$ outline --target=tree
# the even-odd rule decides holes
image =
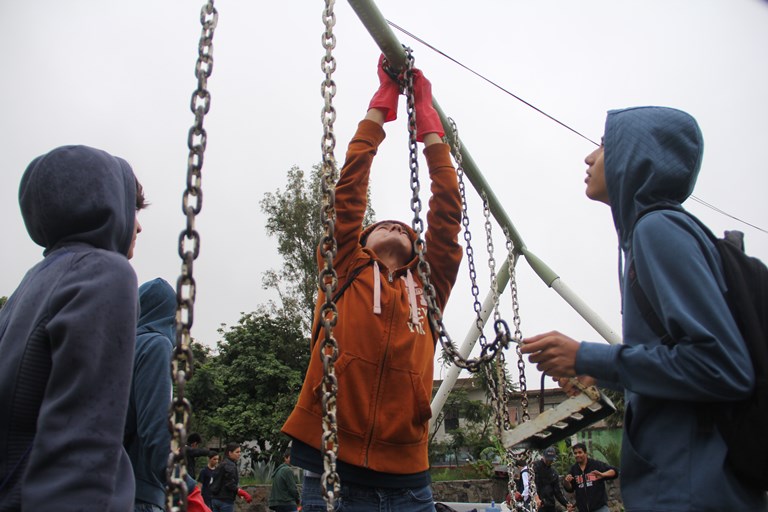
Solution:
[[[3,297],[0,297],[0,310],[4,306],[8,299],[9,298],[5,296],[1,296]]]
[[[322,194],[320,187],[320,179],[322,175],[322,167],[318,164],[314,165],[308,178],[300,167],[294,166],[288,171],[286,189],[265,193],[260,203],[262,211],[267,215],[266,229],[270,236],[276,236],[278,241],[278,252],[283,258],[283,267],[278,270],[271,269],[264,273],[262,284],[265,289],[273,288],[278,291],[281,304],[279,310],[281,315],[297,317],[301,319],[301,327],[306,334],[310,332],[317,293],[317,245],[323,233],[320,217]],[[375,221],[375,212],[371,209],[369,192],[364,226]]]
[[[193,424],[208,437],[217,437],[223,441],[255,442],[261,452],[282,451],[288,441],[279,431],[294,406],[309,362],[308,341],[304,336],[298,318],[276,315],[263,310],[242,315],[237,325],[219,331],[223,338],[218,345],[218,355],[205,354],[188,386],[190,398],[195,406],[195,418]]]

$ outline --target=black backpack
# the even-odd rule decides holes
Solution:
[[[719,403],[711,420],[717,427],[728,447],[727,461],[739,479],[751,486],[763,490],[768,490],[768,436],[765,432],[765,427],[768,423],[768,267],[760,260],[744,253],[742,232],[727,231],[724,238],[718,238],[698,219],[680,207],[664,206],[652,207],[640,213],[638,220],[645,214],[658,209],[671,209],[685,213],[695,220],[714,243],[721,258],[727,289],[725,297],[733,316],[746,343],[755,372],[756,382],[755,391],[751,397],[743,401]],[[637,281],[636,272],[632,261],[629,270],[629,278],[632,292],[643,318],[665,344],[674,344]]]

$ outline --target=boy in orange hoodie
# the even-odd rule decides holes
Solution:
[[[398,221],[381,221],[363,230],[369,174],[378,147],[385,137],[382,124],[395,119],[400,86],[385,73],[379,61],[380,87],[369,104],[369,110],[349,145],[335,194],[337,255],[333,263],[342,284],[353,274],[357,274],[337,302],[338,322],[333,331],[339,347],[339,357],[335,364],[338,387],[337,405],[338,447],[337,471],[342,483],[337,511],[380,510],[380,506],[406,512],[434,511],[427,450],[435,341],[429,322],[423,286],[416,269],[418,259],[412,246],[417,234],[409,226]],[[418,141],[423,142],[431,183],[425,256],[431,270],[430,276],[438,306],[443,310],[457,275],[462,253],[458,240],[461,217],[461,203],[456,172],[451,161],[449,146],[442,142],[443,127],[432,105],[431,85],[419,70],[414,70],[414,93]],[[282,430],[293,439],[291,460],[305,471],[302,499],[302,511],[326,511],[319,479],[324,467],[321,453],[322,419],[321,387],[323,375],[320,347],[323,334],[313,339],[311,361],[297,405]],[[326,297],[320,290],[314,322]]]

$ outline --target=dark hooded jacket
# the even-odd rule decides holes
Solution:
[[[139,291],[140,314],[137,331],[132,384],[126,426],[125,445],[133,466],[136,483],[136,500],[165,508],[165,495],[166,469],[170,446],[171,435],[168,428],[168,412],[171,400],[171,386],[170,365],[175,331],[177,302],[175,291],[169,283],[159,277],[140,286]]]
[[[0,483],[0,510],[127,511],[133,508],[134,490],[131,466],[122,443],[129,396],[137,314],[137,286],[135,274],[126,257],[133,237],[136,203],[136,181],[130,166],[123,160],[86,146],[65,146],[32,160],[22,177],[19,194],[22,216],[32,240],[45,248],[43,260],[29,270],[0,313]]]
[[[362,231],[370,169],[377,149],[384,138],[384,131],[378,124],[364,119],[350,143],[336,190],[336,238],[339,248],[334,263],[341,284],[358,269],[362,269],[337,303],[338,319],[334,334],[339,346],[339,357],[335,364],[338,387],[339,460],[344,463],[380,473],[403,475],[425,472],[429,466],[427,452],[435,341],[427,316],[427,305],[414,258],[401,268],[387,268],[373,251],[359,242],[368,234]],[[456,277],[463,252],[457,240],[460,229],[461,205],[456,172],[451,162],[448,144],[433,144],[424,149],[431,181],[431,195],[427,217],[428,228],[424,236],[437,305],[444,308]],[[322,435],[322,400],[321,383],[323,376],[320,339],[314,339],[310,364],[297,405],[283,427],[283,432],[302,442],[293,444],[292,460],[297,466],[322,472],[317,466],[306,467],[306,461],[296,454],[297,446],[308,445],[318,451]],[[316,323],[326,295],[320,291],[315,314]],[[406,226],[412,240],[415,236],[413,230]],[[377,484],[383,485],[384,479],[376,477]],[[318,453],[315,463],[322,466]]]
[[[627,272],[622,272],[623,344],[613,346],[584,342],[578,351],[575,371],[599,378],[600,384],[625,389],[625,418],[623,438],[621,492],[627,511],[693,511],[766,510],[765,494],[750,490],[738,481],[725,463],[726,447],[717,430],[702,424],[700,411],[719,402],[745,399],[754,387],[754,375],[747,349],[724,298],[725,287],[720,257],[706,233],[684,212],[661,210],[649,213],[636,223],[640,211],[658,204],[680,205],[691,194],[701,165],[703,142],[697,122],[685,112],[661,107],[642,107],[608,112],[604,137],[605,176],[612,213],[622,252],[628,263],[634,261],[639,283],[675,344],[666,346],[643,319],[629,287]]]

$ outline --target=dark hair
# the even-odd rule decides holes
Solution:
[[[187,438],[187,444],[190,445],[194,443],[202,443],[202,438],[200,434],[198,433],[191,433]]]
[[[150,205],[146,200],[143,187],[140,183],[134,176],[136,185],[136,210],[138,211],[145,208]],[[194,433],[189,436],[195,435]]]
[[[240,447],[239,443],[233,442],[231,442],[226,445],[225,452],[227,454],[233,452]]]
[[[584,443],[580,442],[576,443],[571,446],[572,451],[577,450],[575,449],[580,449],[586,453],[587,453],[586,445]]]

